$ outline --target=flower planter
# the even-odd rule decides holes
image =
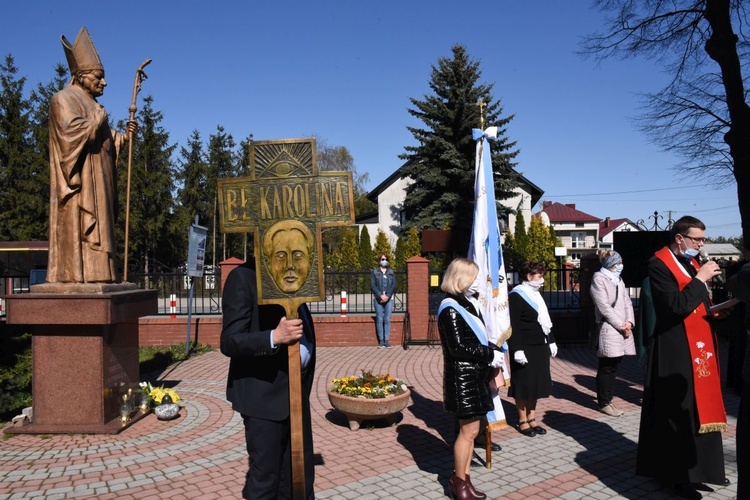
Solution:
[[[410,399],[410,391],[407,389],[404,393],[377,399],[353,397],[347,396],[328,391],[328,397],[331,404],[334,408],[347,417],[350,429],[354,431],[358,430],[362,422],[366,420],[384,419],[392,426],[395,422],[396,414],[400,412],[408,406]]]
[[[160,404],[154,407],[154,412],[159,420],[171,420],[177,417],[179,413],[179,405],[174,403],[168,403],[164,404]]]

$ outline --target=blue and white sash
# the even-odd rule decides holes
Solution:
[[[477,323],[478,317],[474,316],[470,313],[454,299],[450,298],[446,298],[441,303],[438,310],[438,317],[442,311],[448,307],[453,307],[463,318],[470,327],[477,337],[481,344],[486,346],[488,345],[488,341],[484,325],[480,325]]]

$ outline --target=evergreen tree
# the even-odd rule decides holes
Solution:
[[[180,148],[180,152],[174,172],[174,177],[180,186],[177,191],[177,205],[175,209],[175,216],[173,232],[176,236],[180,248],[187,249],[189,229],[197,216],[200,225],[205,226],[211,221],[209,203],[211,198],[207,196],[208,168],[199,131],[195,128],[188,139],[187,146]]]
[[[149,95],[145,97],[137,116],[140,131],[133,139],[133,155],[131,169],[129,236],[129,270],[141,270],[146,273],[159,269],[170,269],[185,263],[187,248],[179,246],[180,237],[169,232],[173,228],[174,208],[173,198],[174,184],[172,177],[173,167],[171,157],[176,145],[169,145],[169,135],[160,124],[163,119],[163,114],[153,108],[153,97]],[[120,233],[124,233],[128,151],[126,146],[120,157],[118,173],[119,197],[121,212],[119,219]],[[125,124],[120,124],[118,128],[123,129]]]
[[[238,167],[237,174],[242,177],[247,177],[251,175],[250,154],[250,150],[253,140],[253,134],[249,134],[247,138],[240,143],[236,153],[237,159],[236,159]]]
[[[412,257],[421,255],[421,245],[420,236],[419,232],[416,227],[411,227],[407,232],[407,238],[404,253],[405,261]]]
[[[369,233],[367,226],[363,226],[359,236],[358,257],[360,270],[364,270],[371,269],[374,265],[374,260],[375,258]]]
[[[207,193],[211,195],[211,218],[208,222],[208,232],[210,244],[206,255],[207,261],[214,265],[228,257],[227,240],[229,235],[224,234],[219,239],[218,187],[217,180],[221,178],[236,177],[238,168],[235,162],[236,157],[234,151],[236,145],[232,135],[225,132],[224,126],[218,125],[216,133],[212,134],[209,138],[207,151],[208,171]],[[232,235],[234,240],[240,236]]]
[[[518,211],[516,218],[514,229],[513,238],[514,248],[516,252],[522,256],[525,256],[528,252],[527,246],[528,244],[528,240],[525,219],[522,211]]]
[[[35,189],[34,154],[32,144],[30,114],[31,110],[30,103],[24,96],[25,77],[17,77],[18,69],[11,55],[7,55],[0,67],[0,194],[0,241],[28,240],[40,237],[38,225],[40,221],[38,210],[34,210],[40,203],[38,189]],[[49,189],[43,199],[49,201]]]
[[[253,243],[253,232],[245,232],[236,235],[231,239],[232,245],[229,250],[230,254],[246,261],[254,254]],[[236,171],[238,176],[243,177],[247,177],[251,175],[250,155],[250,149],[253,139],[253,134],[249,134],[247,138],[239,143],[235,160],[237,167]]]
[[[359,268],[358,250],[359,244],[357,240],[357,230],[353,227],[346,227],[344,230],[343,239],[340,251],[339,265],[337,269],[339,271],[357,271]]]
[[[405,268],[405,264],[406,256],[405,258],[406,239],[399,237],[397,240],[394,253],[394,260],[392,264],[393,269],[397,271],[401,271]]]
[[[544,222],[541,217],[532,217],[527,238],[527,242],[526,249],[524,254],[525,260],[536,262],[543,262],[548,268],[553,267],[555,262],[554,253],[555,242],[552,238],[548,227]]]
[[[525,219],[522,212],[517,211],[514,229],[514,233],[508,232],[505,236],[503,247],[505,261],[506,271],[517,270],[525,260],[524,256],[526,252],[527,238],[525,223]]]
[[[182,209],[186,211],[190,222],[194,221],[194,216],[198,214],[200,225],[206,225],[210,214],[209,202],[206,197],[208,180],[208,168],[199,131],[194,129],[188,140],[187,147],[180,147],[180,157],[178,161],[178,167],[175,172],[175,178],[181,185],[177,192],[177,199]]]
[[[401,237],[397,241],[393,266],[395,270],[401,271],[406,269],[405,261],[412,257],[421,255],[421,244],[419,236],[419,231],[414,227],[410,227],[406,233],[406,238]]]
[[[432,66],[430,88],[433,94],[425,95],[424,100],[410,99],[414,109],[409,109],[409,113],[424,123],[424,128],[407,127],[417,141],[418,146],[407,146],[401,158],[407,161],[403,168],[404,176],[414,180],[407,188],[403,207],[407,221],[407,228],[412,226],[422,229],[453,229],[453,253],[466,255],[471,234],[474,199],[475,142],[472,138],[472,129],[480,126],[480,101],[486,104],[484,114],[486,126],[499,126],[498,140],[491,145],[496,201],[508,198],[516,185],[518,176],[513,169],[512,161],[517,155],[516,144],[505,136],[507,127],[514,116],[502,116],[502,104],[492,96],[493,84],[478,84],[481,74],[478,62],[471,60],[463,46],[455,44],[452,48],[452,58],[439,58],[437,66]],[[506,209],[498,204],[498,215],[504,214]]]
[[[378,229],[378,232],[376,236],[376,241],[374,247],[374,257],[377,258],[382,254],[386,254],[388,258],[389,262],[393,262],[392,255],[393,250],[391,246],[387,236],[382,229]]]

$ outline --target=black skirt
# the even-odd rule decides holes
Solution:
[[[509,397],[522,400],[535,400],[550,397],[552,384],[550,369],[550,352],[548,344],[524,346],[523,351],[528,361],[525,365],[518,364],[511,355],[511,381],[508,393]]]

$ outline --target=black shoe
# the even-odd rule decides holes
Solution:
[[[485,441],[475,440],[474,443],[474,447],[483,449],[487,447],[486,446]],[[491,451],[494,452],[498,452],[502,450],[502,448],[499,444],[492,442],[491,445]]]
[[[691,484],[687,483],[678,483],[668,488],[672,494],[679,498],[690,500],[699,500],[703,498],[701,493],[698,492]]]
[[[525,428],[527,429],[521,429],[521,425],[527,424],[529,422],[525,421],[520,421],[518,425],[519,425],[518,429],[520,433],[528,437],[533,437],[537,435],[535,428],[531,427]]]
[[[547,433],[546,429],[542,428],[543,427],[536,425],[538,426],[531,426],[531,427],[537,435],[544,435]],[[527,421],[531,425],[532,422],[535,422],[535,418],[532,418]]]
[[[690,486],[699,491],[709,492],[714,492],[715,490],[709,486],[702,483],[691,483]]]

